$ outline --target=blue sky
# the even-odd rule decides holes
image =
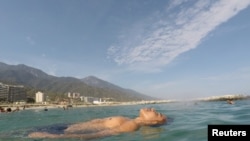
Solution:
[[[250,22],[250,0],[173,0],[169,1],[163,0],[76,0],[4,0],[0,0],[0,61],[9,64],[23,64],[40,69],[49,74],[56,76],[70,76],[80,78],[93,75],[125,88],[130,88],[142,93],[152,96],[165,99],[186,99],[231,94],[250,94]]]

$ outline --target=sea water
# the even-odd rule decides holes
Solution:
[[[95,139],[92,141],[166,141],[207,141],[207,128],[208,124],[250,124],[250,100],[239,100],[232,104],[228,104],[224,101],[212,102],[180,102],[160,104],[131,105],[123,106],[108,106],[86,107],[73,107],[68,110],[64,110],[61,108],[49,109],[47,112],[42,109],[28,109],[17,112],[9,113],[0,113],[0,140],[9,141],[30,141],[34,140],[38,141],[57,140],[69,140],[76,141],[81,139],[30,139],[26,136],[29,132],[34,131],[39,128],[70,124],[87,121],[97,118],[101,118],[120,115],[132,118],[138,116],[139,110],[145,107],[150,108],[154,108],[158,111],[168,116],[169,119],[167,124],[159,127],[142,127],[137,131],[130,133],[126,133],[119,135]]]

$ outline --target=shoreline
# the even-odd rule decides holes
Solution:
[[[172,100],[156,100],[154,101],[143,101],[125,102],[109,102],[97,104],[70,104],[66,105],[58,104],[0,104],[0,107],[7,108],[11,108],[13,110],[17,108],[18,106],[19,110],[38,109],[46,109],[63,108],[70,108],[93,107],[111,106],[118,106],[135,105],[139,105],[152,104],[156,104],[167,103],[176,102]]]
[[[171,103],[174,102],[184,102],[181,100],[151,100],[147,101],[141,100],[143,101],[139,101],[121,102],[103,102],[96,104],[81,103],[69,104],[47,104],[31,103],[33,104],[21,103],[17,104],[11,103],[13,104],[0,103],[0,107],[5,108],[5,109],[10,108],[13,110],[17,109],[18,106],[19,110],[34,109],[45,109],[60,108],[69,108],[92,107],[111,106],[117,106],[136,105],[157,104]],[[188,100],[188,101],[192,102],[196,101],[197,102],[208,102],[217,101],[236,100],[243,100],[250,99],[250,96],[248,95],[225,95],[221,96],[213,96],[205,98],[199,98]]]

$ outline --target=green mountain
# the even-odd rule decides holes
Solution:
[[[46,73],[38,69],[27,66],[22,64],[18,65],[10,65],[0,62],[0,82],[10,84],[14,84],[23,85],[33,92],[37,90],[44,91],[42,92],[59,95],[64,95],[69,92],[77,92],[84,96],[99,97],[101,98],[106,97],[113,98],[117,101],[130,101],[147,100],[151,100],[156,99],[129,89],[125,89],[93,76],[87,77],[82,79],[78,79],[73,77],[58,77],[46,74]]]

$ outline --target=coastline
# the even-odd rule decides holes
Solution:
[[[47,109],[60,108],[64,109],[73,108],[80,107],[78,108],[85,107],[89,107],[108,106],[118,106],[133,105],[137,105],[156,104],[160,104],[176,102],[182,102],[182,100],[153,100],[147,101],[141,100],[143,101],[139,101],[121,102],[104,102],[96,104],[92,104],[80,103],[71,104],[65,105],[67,104],[37,104],[39,103],[27,104],[24,103],[20,104],[1,104],[0,102],[0,107],[5,108],[5,109],[10,108],[13,110],[19,108],[19,110],[34,109]],[[205,102],[214,101],[218,101],[235,100],[239,100],[250,99],[250,96],[248,95],[224,95],[222,96],[213,96],[205,98],[199,98],[191,100],[189,101],[201,101]]]
[[[12,108],[10,109],[15,110],[18,106],[19,110],[38,109],[44,109],[63,108],[72,108],[91,107],[108,106],[119,106],[132,105],[136,105],[153,104],[159,104],[163,103],[176,102],[173,100],[153,100],[151,101],[140,101],[122,102],[105,102],[98,104],[71,104],[67,105],[57,104],[0,104],[0,107],[7,108]]]

